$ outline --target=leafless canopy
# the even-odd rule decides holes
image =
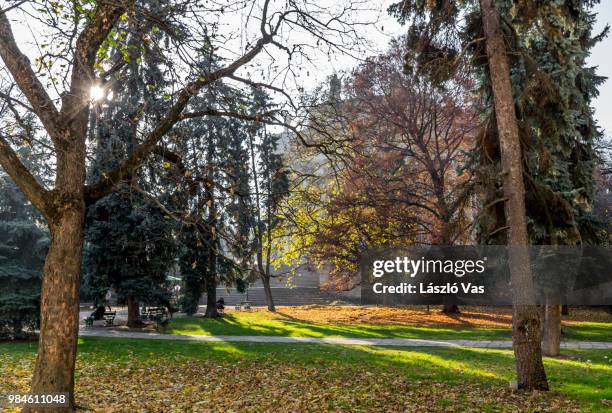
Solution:
[[[104,89],[122,69],[122,64],[107,65],[104,54],[110,43],[119,47],[127,29],[124,20],[134,19],[166,34],[166,42],[157,45],[144,36],[141,47],[155,49],[164,59],[165,75],[173,80],[172,87],[157,91],[172,103],[166,113],[155,122],[138,122],[138,144],[132,155],[122,161],[118,167],[84,188],[86,202],[91,203],[106,195],[137,170],[147,158],[164,147],[165,137],[178,122],[198,116],[230,116],[277,125],[287,124],[287,110],[300,110],[287,91],[299,74],[301,68],[308,65],[314,51],[351,53],[361,40],[358,32],[361,22],[354,21],[355,12],[366,7],[366,1],[354,1],[332,7],[312,0],[291,0],[279,5],[271,1],[178,1],[158,2],[127,0],[107,0],[84,4],[75,0],[53,1],[4,2],[0,12],[0,53],[3,63],[0,73],[0,98],[1,104],[0,165],[17,183],[31,201],[48,219],[58,196],[57,175],[62,153],[76,139],[86,143],[87,114],[92,106],[91,88],[96,85]],[[227,110],[220,101],[206,108],[193,105],[194,97],[208,93],[222,80],[244,85],[266,88],[285,103],[279,110],[255,115]],[[24,145],[49,157],[49,168],[42,177],[29,171],[17,152]],[[214,55],[218,64],[203,64],[200,57],[204,48]],[[87,146],[83,149],[91,156],[92,148]]]

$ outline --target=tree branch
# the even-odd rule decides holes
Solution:
[[[0,134],[0,165],[37,209],[46,217],[48,217],[48,207],[50,192],[43,187],[23,164],[15,152],[4,137]]]
[[[11,25],[4,11],[0,11],[0,56],[11,75],[32,106],[32,108],[43,124],[48,131],[52,131],[57,130],[59,115],[57,109],[41,83],[35,74],[30,64],[29,60],[21,51],[17,45],[12,30]]]
[[[176,101],[157,125],[146,137],[142,143],[136,147],[131,157],[125,160],[117,167],[95,184],[86,188],[86,202],[90,204],[110,193],[114,186],[139,167],[144,159],[152,153],[160,140],[176,123],[184,119],[182,113],[192,97],[196,95],[202,88],[222,78],[232,75],[237,69],[251,61],[263,48],[267,44],[271,42],[272,36],[264,33],[261,38],[257,41],[253,48],[229,65],[191,82],[179,91]]]
[[[98,50],[125,9],[123,2],[109,1],[100,1],[98,5],[95,15],[79,35],[76,43],[70,89],[62,98],[61,116],[64,121],[70,121],[80,112],[88,107],[91,87],[95,83],[94,68]],[[134,0],[129,0],[127,4],[132,4]]]

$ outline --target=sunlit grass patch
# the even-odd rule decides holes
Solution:
[[[392,411],[440,412],[445,411],[563,411],[606,412],[605,400],[612,400],[612,351],[592,350],[565,351],[560,359],[545,358],[545,362],[552,389],[550,393],[523,394],[510,391],[507,383],[515,376],[512,350],[447,348],[402,348],[305,344],[238,343],[86,338],[80,339],[77,369],[77,402],[96,411],[212,411]],[[27,391],[37,345],[29,343],[0,344],[0,393]]]
[[[445,315],[438,308],[429,310],[420,309],[365,307],[307,306],[305,307],[280,307],[276,314],[263,310],[244,312],[228,312],[224,317],[217,319],[208,319],[200,316],[194,317],[179,317],[172,320],[165,332],[172,334],[211,335],[252,335],[322,337],[388,338],[439,339],[511,340],[511,319],[508,309],[466,308],[458,315]],[[612,341],[612,317],[601,311],[596,312],[581,310],[572,310],[574,314],[564,321],[562,340],[597,341]]]

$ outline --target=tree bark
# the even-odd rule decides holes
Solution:
[[[264,288],[265,296],[268,310],[272,312],[276,311],[271,289],[269,276],[263,275],[262,273],[262,277],[261,277]]]
[[[542,345],[544,355],[551,356],[558,356],[560,353],[561,320],[561,306],[557,304],[548,304],[544,306],[544,335]]]
[[[519,389],[532,390],[548,390],[548,384],[542,360],[540,322],[536,305],[529,253],[527,249],[528,243],[522,161],[522,154],[505,45],[499,15],[492,0],[480,0],[482,19],[486,42],[486,47],[501,153],[501,160],[503,171],[503,190],[506,198],[505,211],[506,222],[509,228],[507,239],[511,280],[513,288],[513,346],[516,362]]]
[[[24,408],[23,412],[71,412],[75,409],[74,390],[74,377],[78,332],[79,296],[81,261],[83,240],[84,202],[75,204],[66,204],[58,220],[50,225],[51,241],[44,268],[41,298],[41,322],[38,352],[32,381],[31,392],[35,394],[67,393],[70,401],[70,406],[45,408],[30,406]]]
[[[439,234],[434,239],[434,245],[449,246],[453,244],[450,228],[450,222],[446,221],[442,221],[442,225]],[[457,304],[457,294],[448,294],[443,297],[443,302],[442,311],[444,314],[455,315],[460,314],[460,310]],[[447,211],[446,203],[443,197],[443,189],[437,199],[439,199],[437,204],[441,205],[440,209]],[[441,182],[441,179],[434,179],[432,174],[432,181],[437,182]],[[443,188],[442,183],[440,183],[441,188]]]
[[[137,328],[142,326],[142,321],[141,323],[140,317],[139,304],[137,300],[132,297],[129,297],[127,302],[128,310],[128,315],[127,326],[130,328]]]
[[[257,262],[258,268],[264,289],[267,307],[269,311],[274,312],[276,311],[275,306],[273,299],[272,292],[270,284],[270,267],[269,259],[268,257],[265,269],[263,264],[262,243],[262,238],[259,236],[258,241]],[[259,231],[261,231],[261,225],[259,225]]]

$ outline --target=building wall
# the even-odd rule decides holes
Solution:
[[[283,268],[276,272],[271,281],[272,294],[276,305],[285,306],[290,306],[320,304],[327,304],[337,301],[349,303],[358,303],[360,298],[359,286],[347,292],[327,291],[321,289],[321,279],[327,279],[324,273],[304,265],[291,271],[287,268]],[[264,289],[260,279],[250,285],[247,293],[239,293],[235,288],[222,285],[217,288],[217,299],[223,297],[227,306],[233,306],[242,302],[248,301],[254,306],[266,306]],[[200,301],[201,306],[206,304],[205,294]]]

